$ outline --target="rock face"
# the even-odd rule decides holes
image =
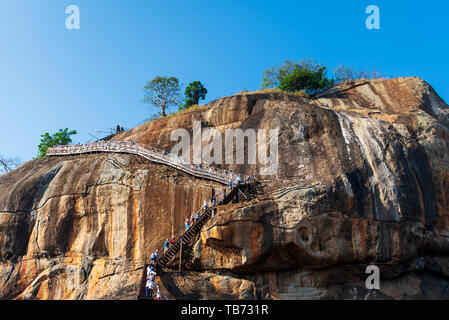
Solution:
[[[259,176],[259,182],[250,200],[221,207],[218,212],[202,229],[185,260],[184,273],[167,269],[158,280],[164,294],[177,299],[370,299],[449,298],[449,108],[427,83],[417,78],[398,78],[357,83],[353,86],[331,91],[316,100],[277,92],[247,93],[219,99],[200,109],[150,122],[115,136],[113,140],[134,141],[169,150],[177,143],[169,138],[174,129],[183,128],[192,133],[194,120],[201,121],[203,129],[214,128],[223,133],[228,129],[279,129],[279,166],[274,176],[260,176],[262,164],[223,165],[228,169]],[[150,254],[164,239],[182,233],[184,219],[200,207],[203,200],[224,187],[215,183],[199,180],[169,168],[154,164],[135,156],[108,154],[34,160],[0,177],[0,297],[6,299],[136,299],[143,267]],[[379,266],[381,278],[380,290],[367,290],[365,268],[373,264]],[[245,151],[252,146],[246,142]]]
[[[3,298],[75,299],[87,298],[135,298],[140,284],[143,264],[149,259],[150,251],[159,246],[162,239],[178,234],[182,231],[186,217],[202,205],[202,201],[218,186],[213,183],[193,180],[168,167],[158,166],[136,156],[112,155],[95,155],[61,158],[50,158],[32,161],[22,166],[15,172],[2,176],[1,223],[0,227],[2,263],[0,267]]]

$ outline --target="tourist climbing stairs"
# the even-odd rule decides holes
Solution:
[[[216,211],[218,206],[225,205],[231,203],[235,198],[240,199],[240,194],[242,189],[246,189],[250,186],[247,184],[233,187],[229,193],[215,206],[209,207],[193,225],[185,231],[173,245],[156,260],[155,270],[158,270],[158,275],[163,267],[167,267],[181,249],[181,247],[188,248],[193,238],[200,232],[202,228],[213,215]],[[141,282],[140,290],[138,299],[145,299],[145,291],[148,263],[144,267]]]
[[[162,255],[160,257],[157,261],[156,264],[157,267],[163,267],[167,265],[174,257],[179,251],[182,243],[182,247],[188,245],[194,236],[199,233],[204,225],[210,218],[215,211],[217,207],[211,207],[206,210],[206,212],[178,239],[174,245],[169,248],[169,250]],[[217,205],[224,205],[230,203],[238,193],[241,187],[234,187]]]
[[[158,270],[169,265],[173,260],[178,252],[186,245],[187,253],[192,240],[216,211],[218,206],[227,204],[236,198],[238,203],[240,200],[240,195],[247,196],[242,190],[248,191],[250,184],[255,182],[248,177],[242,180],[240,175],[235,175],[230,171],[214,168],[210,166],[205,167],[201,164],[194,164],[183,158],[149,146],[125,141],[116,141],[110,142],[100,141],[93,143],[89,143],[81,145],[65,145],[48,148],[46,155],[55,157],[102,153],[121,153],[137,155],[158,164],[166,165],[198,178],[214,181],[226,185],[229,183],[234,186],[229,193],[215,206],[208,208],[200,218],[189,228],[184,233],[156,262],[155,269]],[[140,295],[144,297],[145,293],[146,275],[148,265],[145,265],[142,280]],[[240,184],[242,181],[249,182],[244,184]],[[234,185],[238,180],[238,186]]]

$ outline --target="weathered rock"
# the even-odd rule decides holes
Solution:
[[[193,120],[201,121],[204,127],[215,128],[221,132],[230,128],[279,129],[279,169],[275,176],[259,176],[259,186],[250,201],[220,208],[217,215],[206,224],[192,248],[183,274],[167,271],[158,280],[164,294],[171,298],[218,299],[370,299],[449,298],[449,108],[428,84],[417,78],[400,78],[356,83],[353,87],[331,92],[318,99],[309,99],[278,92],[241,94],[217,100],[195,111],[150,122],[115,136],[113,140],[134,141],[170,150],[176,142],[170,141],[171,130],[185,127],[191,134]],[[198,209],[214,188],[218,191],[222,186],[192,178],[168,168],[150,163],[135,156],[119,155],[91,155],[34,160],[0,177],[0,253],[4,260],[0,267],[1,298],[96,299],[134,299],[139,289],[143,266],[151,251],[165,239],[182,231],[185,217]],[[381,268],[381,290],[375,291],[365,289],[365,267],[374,263]],[[226,165],[229,170],[259,175],[262,164]]]
[[[3,259],[0,269],[4,299],[18,296],[56,299],[65,298],[135,298],[144,263],[148,261],[150,251],[159,246],[162,240],[182,231],[185,218],[202,205],[203,200],[210,196],[211,188],[222,187],[210,182],[193,180],[172,169],[150,163],[136,156],[114,155],[92,155],[61,158],[50,158],[32,161],[22,166],[17,171],[1,176],[2,194],[0,208],[0,249]]]

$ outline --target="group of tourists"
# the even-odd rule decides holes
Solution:
[[[239,186],[243,184],[243,180],[241,176],[242,175],[237,175],[237,176],[234,181],[232,177],[231,177],[228,182],[228,187],[230,191],[234,186],[234,184],[237,186]],[[247,175],[246,174],[245,183],[247,184],[251,183],[251,176]]]
[[[145,292],[147,297],[153,298],[155,300],[163,300],[159,285],[155,285],[155,278],[157,275],[157,273],[155,269],[156,263],[156,261],[158,257],[158,250],[157,250],[151,254],[150,259],[150,263],[148,267],[147,268],[147,273],[146,290]],[[164,300],[167,300],[166,296]]]
[[[196,171],[200,171],[213,175],[217,175],[225,177],[230,177],[228,178],[233,179],[234,173],[231,171],[224,170],[218,169],[208,164],[189,162],[184,158],[182,157],[178,157],[177,155],[169,153],[165,150],[162,150],[162,155],[168,159],[169,158],[171,162],[175,162],[180,165],[187,166],[191,169],[190,170]]]
[[[203,173],[218,176],[229,181],[230,190],[234,184],[242,183],[242,179],[240,175],[236,175],[231,171],[223,169],[218,169],[208,164],[188,162],[185,158],[169,153],[165,150],[159,150],[132,142],[122,141],[99,141],[85,144],[67,145],[57,146],[48,150],[49,155],[53,152],[58,153],[75,153],[92,152],[108,150],[111,151],[121,151],[125,152],[131,150],[145,154],[161,155],[170,162],[183,166],[191,170],[203,172]]]
[[[47,154],[58,153],[78,153],[102,151],[108,150],[111,151],[118,151],[129,152],[137,151],[138,154],[142,153],[160,157],[161,154],[171,162],[181,165],[192,170],[199,171],[212,175],[216,175],[222,177],[224,182],[228,180],[228,187],[230,190],[235,186],[240,186],[243,182],[242,176],[234,174],[232,171],[217,169],[207,164],[201,164],[189,163],[186,159],[173,154],[169,154],[166,150],[160,151],[156,149],[137,144],[133,142],[100,141],[93,143],[57,146],[49,149]],[[158,249],[151,254],[150,261],[147,271],[146,291],[146,295],[156,299],[154,300],[162,300],[162,297],[159,286],[155,284],[154,280],[157,275],[155,268],[158,255]],[[185,223],[186,231],[208,211],[209,207],[209,202],[205,200],[200,210],[186,219]],[[212,207],[214,207],[224,199],[226,195],[226,191],[222,190],[217,196],[212,195],[210,201]],[[163,248],[165,254],[176,242],[175,236],[171,240],[167,239],[164,241]],[[245,176],[245,183],[250,184],[252,179],[251,176]]]
[[[134,148],[140,147],[138,148],[144,149],[137,144],[133,142],[128,142],[120,141],[122,142],[106,141],[100,141],[98,142],[93,142],[84,144],[66,145],[59,145],[55,147],[58,151],[67,152],[95,151],[108,150],[125,150],[131,147]]]
[[[190,215],[192,216],[186,218],[185,223],[185,229],[186,231],[197,221],[201,218],[202,214],[203,214],[208,210],[209,206],[208,200],[204,200],[203,204],[200,210],[194,214]],[[213,208],[217,205],[217,198],[214,194],[213,196],[212,194],[210,202]],[[219,193],[218,197],[219,201],[223,200],[225,196],[225,192],[223,189],[223,191]]]
[[[155,278],[157,274],[154,268],[154,264],[150,264],[147,268],[147,273],[146,292],[146,296],[149,297],[153,298],[155,300],[162,300],[162,296],[159,285],[155,285]],[[156,256],[157,258],[157,254],[156,252]]]
[[[155,265],[158,255],[158,250],[157,250],[151,254],[150,259],[150,264],[147,268],[147,272],[146,291],[146,296],[149,297],[154,298],[154,292],[156,288],[156,300],[157,300],[162,297],[161,296],[160,290],[159,286],[156,285],[154,281],[157,274],[155,269]]]
[[[199,211],[194,214],[192,214],[190,218],[188,217],[186,218],[185,223],[185,229],[186,231],[197,221],[201,218],[202,214],[201,215],[200,211]],[[208,207],[207,201],[205,201],[205,203],[202,208],[203,211],[205,212],[204,206]]]
[[[162,298],[159,286],[155,284],[154,280],[157,274],[155,269],[156,263],[158,256],[158,250],[157,250],[151,254],[150,259],[150,264],[147,270],[146,295],[152,297],[155,293],[155,300],[161,300]],[[185,229],[186,231],[191,227],[206,213],[209,208],[209,202],[205,199],[200,210],[185,219]],[[211,197],[210,202],[213,208],[217,205],[217,199],[219,200],[218,203],[224,199],[226,195],[226,191],[222,190],[217,196],[214,193]],[[163,248],[164,254],[173,246],[176,244],[177,239],[174,237],[170,240],[166,238],[163,244]],[[241,176],[237,175],[235,179],[236,186],[243,184],[243,180]],[[249,176],[245,176],[245,183],[247,184],[251,183],[251,176],[247,175]],[[232,189],[234,185],[232,178],[229,181],[229,189]]]
[[[170,247],[174,245],[176,242],[176,238],[174,237],[173,236],[171,240],[167,239],[165,240],[163,245],[164,253],[168,251]]]
[[[194,223],[200,219],[202,215],[201,215],[200,211],[199,211],[194,214],[191,215],[189,219],[189,217],[186,218],[185,223],[185,230],[187,231]],[[206,204],[204,205],[208,206],[207,201],[205,201]],[[205,211],[203,208],[204,208],[204,206],[203,204],[202,210]]]

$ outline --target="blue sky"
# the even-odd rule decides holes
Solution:
[[[178,77],[183,84],[198,80],[204,83],[209,92],[204,102],[245,89],[255,90],[260,87],[263,71],[271,66],[280,64],[286,59],[298,60],[305,57],[311,57],[333,69],[342,63],[357,68],[376,69],[386,76],[418,76],[429,82],[445,100],[449,101],[449,88],[444,78],[449,74],[448,51],[448,28],[449,5],[447,1],[302,1],[225,0],[221,1],[85,0],[0,0],[0,154],[9,157],[17,156],[25,161],[36,156],[41,134],[67,127],[78,130],[73,142],[84,142],[99,130],[105,131],[119,124],[129,129],[147,119],[155,111],[140,102],[143,84],[157,75]],[[81,30],[66,30],[66,7],[73,4],[81,9]],[[372,3],[380,8],[381,30],[367,30],[365,8]]]

